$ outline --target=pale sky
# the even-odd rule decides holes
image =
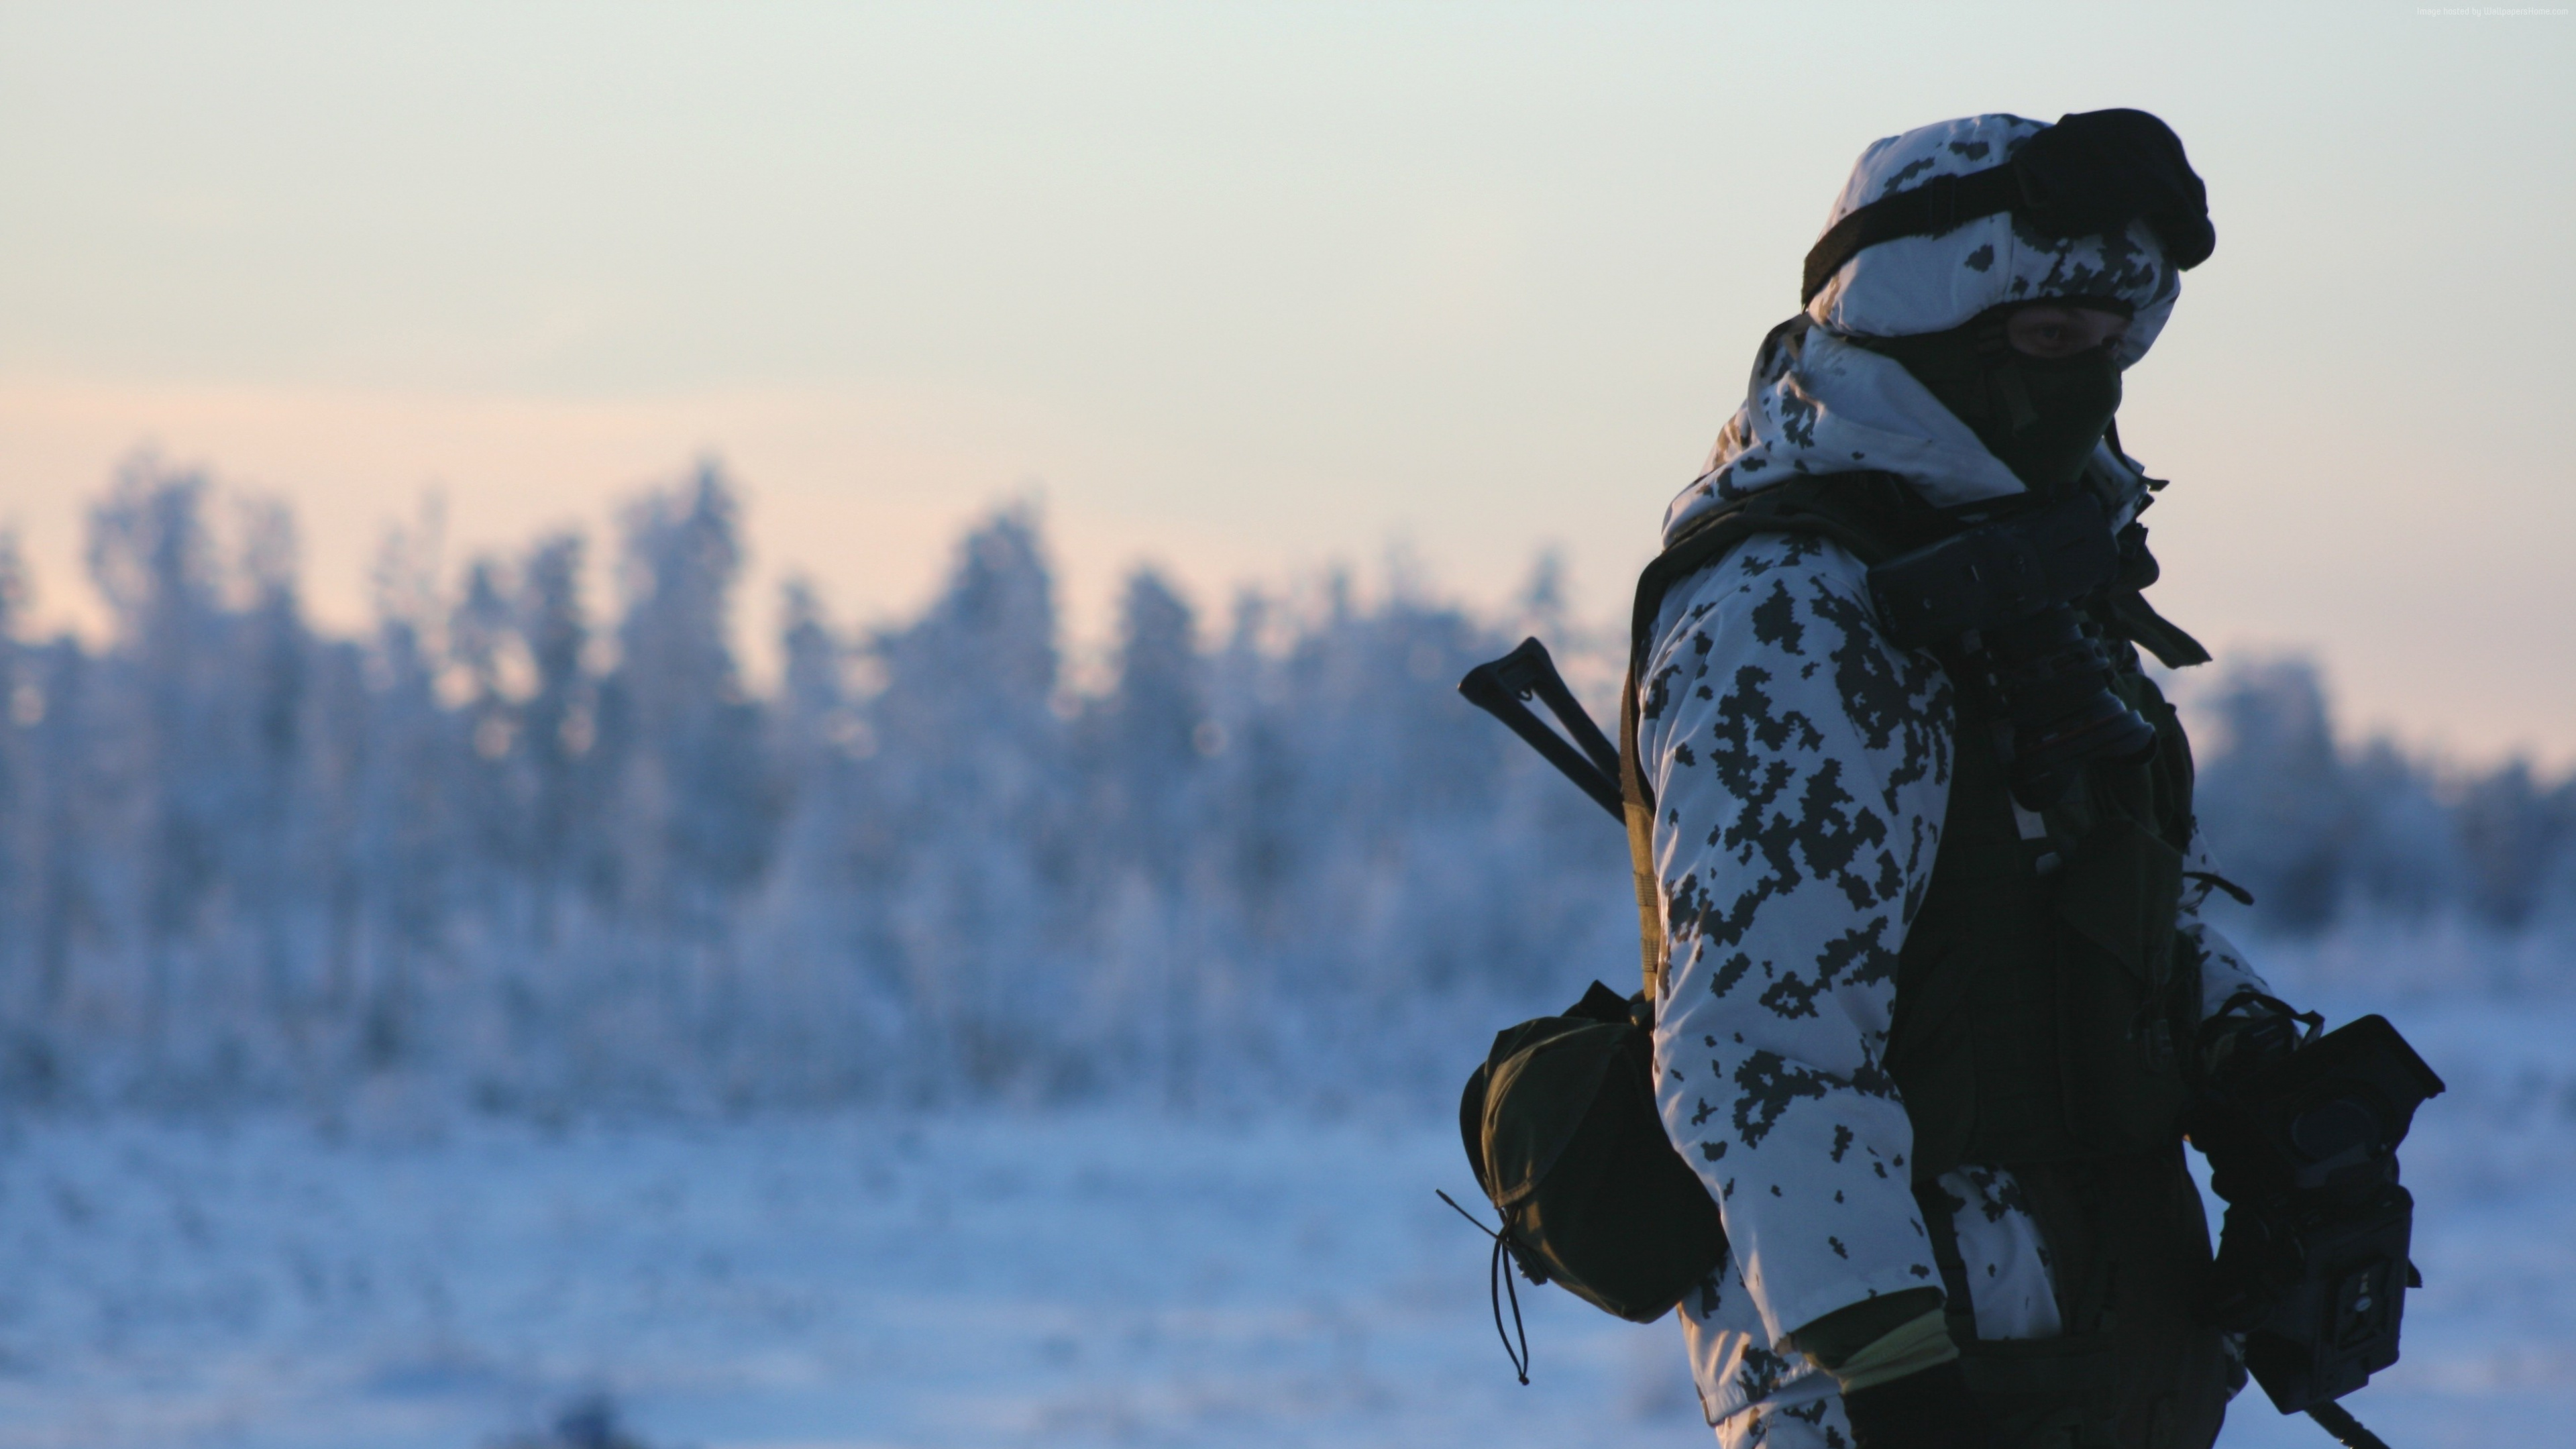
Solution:
[[[2575,469],[2546,441],[2576,383],[2576,16],[2458,13],[2411,6],[1044,5],[21,3],[0,3],[0,515],[22,531],[47,621],[95,618],[79,559],[83,510],[139,444],[295,508],[312,611],[330,628],[358,627],[377,540],[436,485],[456,557],[573,521],[602,532],[618,501],[715,453],[743,485],[755,562],[744,627],[765,636],[781,574],[812,573],[843,623],[905,614],[928,598],[961,526],[1002,499],[1040,498],[1078,630],[1097,638],[1118,577],[1140,560],[1165,566],[1216,622],[1234,586],[1408,554],[1437,588],[1482,604],[1509,596],[1544,546],[1561,548],[1583,613],[1607,620],[1729,410],[1761,333],[1795,308],[1800,261],[1854,157],[1872,139],[1957,113],[2145,107],[2174,124],[2207,182],[2220,243],[2127,391],[2123,439],[2173,486],[2153,514],[2165,610],[2229,656],[2304,647],[2325,659],[2347,719],[2485,761],[2517,747],[2576,763]]]

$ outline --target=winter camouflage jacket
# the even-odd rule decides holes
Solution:
[[[1653,842],[1672,963],[1656,1032],[1659,1107],[1671,1138],[1720,1202],[1733,1255],[1726,1269],[1681,1305],[1702,1407],[1725,1445],[1849,1443],[1831,1379],[1780,1342],[1789,1331],[1860,1298],[1939,1283],[1907,1167],[1912,1131],[1884,1069],[1899,950],[1932,878],[1955,752],[1953,684],[1929,655],[1898,650],[1881,635],[1857,559],[1829,541],[1768,534],[1744,544],[1666,593],[1641,681],[1662,681],[1641,704],[1640,756],[1659,807]],[[2120,360],[2134,363],[2161,329],[2180,287],[2149,232],[2051,243],[2016,233],[2008,216],[1990,216],[1939,237],[1888,242],[1859,252],[1815,298],[1801,324],[1774,332],[1702,475],[1676,500],[1665,521],[1668,540],[1706,509],[1789,476],[1869,469],[1898,473],[1934,504],[1955,505],[2020,492],[2023,484],[1894,361],[1841,339],[1945,330],[2005,301],[2113,291],[2137,309]],[[1981,1337],[2048,1337],[2059,1330],[2046,1255],[2009,1172],[1970,1164],[1945,1175]],[[1869,147],[1826,223],[1888,191],[1999,163],[2040,124],[2000,115],[1941,123]],[[2258,981],[2234,948],[2197,917],[2207,886],[2186,892],[2178,926],[2206,952],[2204,1011]],[[2138,465],[2104,446],[2094,464],[2134,481]],[[2193,871],[2212,869],[2195,841]]]

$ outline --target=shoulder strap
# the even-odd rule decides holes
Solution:
[[[1941,517],[1894,474],[1871,472],[1800,476],[1724,503],[1687,526],[1641,574],[1632,606],[1629,663],[1620,701],[1620,780],[1639,921],[1644,989],[1648,1003],[1659,1003],[1669,964],[1659,881],[1652,853],[1654,799],[1639,753],[1639,694],[1655,621],[1670,586],[1709,566],[1745,539],[1768,532],[1827,537],[1869,564],[1881,561],[1941,530]]]

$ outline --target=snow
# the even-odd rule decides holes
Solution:
[[[20,1118],[0,1157],[0,1446],[461,1449],[534,1433],[587,1394],[606,1394],[645,1445],[666,1446],[1508,1445],[1706,1443],[1672,1326],[1620,1324],[1553,1289],[1524,1289],[1535,1382],[1514,1384],[1488,1315],[1485,1244],[1432,1195],[1436,1186],[1476,1203],[1444,1114],[1383,1109],[1333,1118],[1283,1111],[1237,1120],[1139,1109],[886,1111],[566,1124],[447,1114],[418,1097],[364,1101],[331,1131],[274,1113],[190,1122],[130,1115]],[[2322,1000],[2333,1017],[2386,1008],[2453,1088],[2425,1109],[2406,1154],[2426,1287],[2410,1298],[2406,1359],[2346,1404],[2399,1449],[2549,1441],[2576,1409],[2576,1002],[2554,999],[2377,1001]],[[2327,1445],[2322,1432],[2248,1395],[2221,1441],[2229,1449]]]
[[[1132,1112],[1019,1114],[837,1115],[727,1125],[587,1127],[552,1136],[525,1124],[487,1121],[326,1137],[277,1118],[181,1127],[129,1119],[31,1124],[14,1133],[0,1186],[13,1274],[0,1315],[0,1445],[462,1446],[538,1422],[554,1406],[604,1390],[652,1445],[1562,1442],[1600,1411],[1690,1425],[1693,1407],[1670,1331],[1629,1329],[1551,1291],[1528,1297],[1538,1382],[1513,1385],[1487,1317],[1484,1243],[1431,1194],[1435,1185],[1474,1200],[1455,1142],[1436,1122],[1180,1121]]]

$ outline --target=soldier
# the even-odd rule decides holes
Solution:
[[[1807,265],[1805,309],[1762,342],[1745,399],[1664,524],[1668,551],[1641,587],[1631,716],[1633,824],[1664,933],[1655,1031],[1656,1103],[1670,1139],[1721,1205],[1729,1260],[1680,1305],[1705,1414],[1728,1449],[1986,1445],[2208,1446],[2242,1374],[2227,1339],[2194,1316],[2211,1258],[2201,1203],[2181,1156],[2193,1075],[2228,1033],[2288,1013],[2200,912],[2220,878],[2192,824],[2189,753],[2174,715],[2139,668],[2139,647],[2176,666],[2208,657],[2138,596],[2156,574],[2136,518],[2161,486],[2121,451],[2113,424],[2124,370],[2146,355],[2212,238],[2200,187],[2171,131],[2144,113],[2113,110],[2047,125],[1999,113],[1941,123],[1877,142],[1862,154]],[[2067,610],[2046,640],[1967,637],[1907,648],[1872,599],[1870,567],[1970,524],[2088,498],[2122,552],[2118,585]],[[2067,660],[2091,697],[2069,704]]]

